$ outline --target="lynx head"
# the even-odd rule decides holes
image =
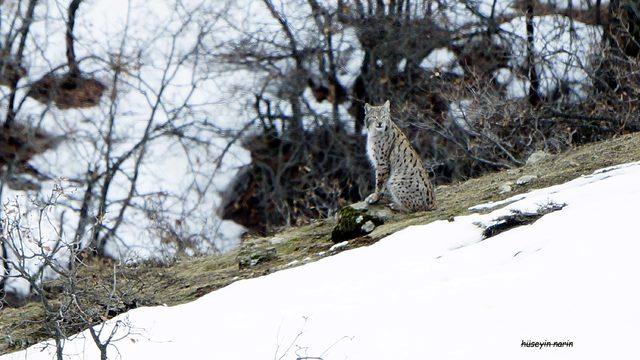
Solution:
[[[379,106],[373,106],[365,103],[365,125],[369,134],[382,133],[386,132],[391,128],[390,105],[389,99],[383,105]]]

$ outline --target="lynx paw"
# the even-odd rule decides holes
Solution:
[[[380,194],[376,192],[375,192],[371,194],[365,199],[366,203],[370,204],[374,204],[378,202],[380,199]]]
[[[406,210],[404,207],[393,202],[392,202],[387,205],[391,210],[399,212],[405,212]]]

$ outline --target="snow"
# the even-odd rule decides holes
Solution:
[[[584,100],[591,85],[590,73],[592,56],[599,51],[602,33],[602,29],[598,26],[588,25],[561,15],[534,16],[534,52],[540,84],[540,91],[543,96],[548,96],[558,89],[564,87],[571,90],[567,100],[573,102]],[[522,16],[500,25],[501,32],[495,36],[495,42],[510,47],[511,57],[508,63],[512,69],[523,69],[526,64],[527,53],[526,46],[526,18]],[[508,74],[500,68],[495,75],[499,77],[498,81],[505,80],[502,84],[507,86],[509,98],[524,97],[528,92],[528,82]],[[510,80],[516,81],[513,85]]]
[[[500,206],[506,205],[527,198],[535,198],[539,199],[549,195],[550,194],[557,194],[571,188],[582,187],[600,181],[604,178],[608,178],[606,174],[615,171],[620,171],[629,168],[634,168],[640,165],[640,161],[634,163],[630,163],[612,166],[594,171],[592,174],[582,176],[576,179],[566,183],[557,185],[542,189],[534,190],[526,194],[520,194],[500,201],[481,204],[470,207],[469,210],[476,211],[490,210]]]
[[[420,67],[425,70],[432,70],[449,71],[454,74],[460,76],[464,75],[464,71],[461,66],[457,62],[457,57],[453,51],[447,48],[439,48],[434,50],[420,63]]]
[[[474,124],[472,118],[467,115],[473,104],[472,100],[468,99],[461,99],[461,100],[453,102],[449,105],[448,117],[453,120],[456,125],[467,132],[471,132]]]
[[[589,0],[541,0],[539,4],[544,4],[550,6],[559,10],[562,10],[571,8],[575,10],[586,10],[590,9],[595,8],[595,1]],[[609,3],[609,0],[602,0],[601,5],[603,9],[606,9]]]
[[[506,68],[500,68],[494,72],[493,76],[498,84],[504,86],[506,91],[507,99],[512,99],[523,98],[527,96],[530,85],[530,81],[523,76],[519,76],[510,69]]]
[[[515,13],[512,0],[476,0],[467,2],[459,1],[443,1],[435,4],[431,3],[428,5],[433,12],[435,20],[442,26],[451,30],[456,30],[465,27],[472,27],[480,23],[485,19],[492,17],[497,18]]]
[[[320,356],[325,359],[541,359],[572,359],[637,358],[640,354],[635,342],[640,315],[640,291],[634,285],[640,272],[637,209],[640,202],[640,162],[605,169],[560,185],[538,190],[501,202],[482,205],[483,209],[495,209],[487,214],[473,214],[404,229],[370,246],[342,252],[315,262],[254,279],[242,280],[187,304],[171,307],[149,307],[136,309],[108,321],[106,330],[117,323],[132,326],[118,330],[126,336],[109,350],[123,359],[153,358],[158,359],[191,358],[253,359],[264,358],[291,359],[307,356]],[[546,215],[531,225],[514,228],[483,241],[481,227],[514,210],[530,213],[549,203],[566,204],[563,209]],[[97,359],[98,355],[86,331],[65,343],[65,352],[69,359]],[[4,356],[1,360],[52,359],[55,351],[40,344],[24,351]],[[523,341],[573,341],[572,348],[532,348],[520,346]]]

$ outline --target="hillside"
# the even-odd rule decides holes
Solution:
[[[448,265],[436,265],[433,260],[451,249],[477,242],[481,229],[473,224],[477,222],[488,224],[493,219],[508,212],[506,208],[488,214],[457,218],[471,213],[469,208],[480,203],[499,201],[532,190],[563,183],[602,168],[640,160],[640,133],[584,146],[521,168],[495,173],[449,186],[438,187],[439,209],[433,212],[414,214],[396,219],[378,227],[368,235],[336,248],[330,240],[330,233],[334,223],[334,219],[320,220],[311,225],[287,230],[266,238],[247,239],[241,248],[221,255],[179,260],[169,265],[147,263],[120,270],[116,289],[125,300],[120,308],[113,311],[113,315],[138,307],[164,304],[169,306],[187,303],[239,280],[253,278],[322,259],[346,250],[372,244],[411,225],[433,224],[399,233],[369,250],[345,254],[296,271],[289,271],[255,281],[238,283],[222,292],[216,292],[197,302],[181,307],[161,310],[162,316],[172,313],[169,320],[154,323],[161,338],[167,335],[168,328],[179,326],[182,330],[192,326],[203,336],[211,336],[212,341],[220,337],[222,353],[234,347],[248,351],[249,347],[223,339],[225,334],[250,333],[248,338],[263,346],[273,345],[273,351],[281,355],[303,325],[299,321],[306,311],[317,311],[311,306],[327,300],[319,315],[310,316],[310,332],[320,331],[309,338],[313,345],[310,351],[322,350],[346,336],[361,337],[352,332],[359,329],[344,327],[349,323],[361,323],[375,307],[367,305],[365,299],[381,297],[374,305],[397,309],[380,314],[376,323],[401,327],[407,324],[394,320],[399,317],[405,321],[415,315],[415,325],[432,323],[442,325],[448,324],[447,316],[454,316],[452,324],[458,323],[466,316],[476,324],[464,330],[462,334],[470,335],[474,331],[481,331],[477,324],[491,322],[495,310],[486,311],[478,315],[474,312],[480,305],[471,305],[469,296],[477,296],[471,282],[460,280],[457,287],[448,289],[442,279],[448,277],[446,269],[453,270],[451,277],[459,276],[458,269],[464,273],[462,280],[478,269],[491,279],[488,284],[494,286],[478,304],[497,304],[507,307],[509,314],[533,321],[536,312],[524,312],[528,305],[512,305],[525,300],[528,293],[540,288],[526,286],[527,282],[536,280],[539,275],[554,279],[540,294],[554,294],[561,290],[562,296],[555,298],[531,298],[545,309],[564,296],[562,281],[572,284],[581,291],[568,300],[588,299],[586,276],[595,276],[591,279],[601,285],[597,274],[591,272],[581,275],[579,271],[589,267],[595,253],[611,251],[607,243],[597,242],[595,237],[587,238],[589,231],[598,236],[604,236],[603,231],[617,234],[606,239],[618,246],[625,238],[625,226],[633,226],[632,211],[626,211],[613,201],[631,201],[639,192],[630,188],[630,183],[639,183],[637,165],[617,170],[616,174],[628,188],[616,183],[605,185],[605,181],[612,173],[576,180],[578,185],[567,185],[570,195],[558,190],[558,194],[548,191],[534,193],[508,206],[514,209],[529,209],[543,198],[553,197],[569,204],[559,214],[572,214],[566,224],[577,224],[566,229],[567,233],[558,232],[562,252],[552,253],[548,259],[536,257],[524,265],[507,264],[510,268],[499,281],[492,277],[493,271],[501,268],[497,264],[514,254],[501,258],[493,251],[500,248],[496,245],[478,247],[460,252]],[[0,353],[23,349],[46,338],[40,319],[39,304],[30,303],[20,308],[4,308],[0,313]],[[103,278],[112,276],[113,263],[89,263],[84,283],[79,284],[83,293],[90,293]],[[505,248],[501,250],[517,252],[515,242],[525,242],[526,248],[535,253],[536,235],[513,231],[500,236]],[[575,263],[575,268],[566,274],[557,273],[563,266],[563,256],[571,253],[572,248],[583,235],[588,246],[586,257]],[[397,355],[415,347],[416,337],[407,337],[412,327],[408,327],[394,335],[393,349]],[[243,327],[250,323],[272,326],[280,311],[288,306],[295,310],[288,314],[281,333],[260,333],[268,329],[256,326],[254,330]],[[576,326],[545,333],[541,322],[537,320],[531,328],[532,341],[538,336],[572,336]],[[135,326],[150,330],[148,319],[157,317],[153,307],[134,311]],[[440,301],[458,299],[455,306],[450,306],[442,314],[433,309],[420,314],[408,312],[423,301],[426,309],[436,308]],[[332,302],[358,286],[363,286],[362,298],[351,297],[343,308],[340,302]],[[367,358],[357,342],[352,341],[343,354],[358,358]],[[536,225],[536,231],[544,232],[549,240],[550,231],[560,231],[550,217],[546,227]],[[513,346],[520,350],[519,341],[495,344],[511,355]],[[200,314],[210,320],[196,323],[179,309],[190,309],[189,316]],[[175,342],[181,346],[198,353],[197,338],[193,338],[189,343]],[[247,258],[262,259],[253,266],[239,266],[239,259]],[[523,265],[529,270],[544,267],[546,272],[523,273],[524,278],[517,280]],[[401,285],[391,295],[383,287],[395,281]],[[512,320],[500,318],[505,321],[499,333],[504,335],[508,328],[515,325]],[[522,185],[515,184],[516,180],[526,175],[538,177]],[[461,230],[461,238],[447,242],[443,234],[452,234]],[[225,310],[244,306],[247,314],[241,315],[232,311],[228,315]],[[501,194],[499,188],[511,181],[511,192]],[[133,350],[127,358],[140,351],[148,351],[148,347],[142,344]],[[457,328],[451,325],[441,331],[452,336]],[[567,315],[570,321],[580,319],[578,310]],[[178,355],[162,345],[158,351],[169,351],[162,356]],[[581,223],[605,224],[591,228],[576,225]],[[54,301],[56,285],[54,281],[49,287]],[[444,289],[449,295],[436,297],[432,295]],[[593,302],[587,302],[578,309],[586,311]],[[604,267],[617,260],[612,253]],[[455,267],[465,261],[471,261],[470,267]],[[557,307],[552,314],[562,316],[562,307]],[[259,314],[253,311],[263,310],[264,318],[251,318]],[[599,211],[596,207],[605,202],[607,211]],[[438,268],[433,276],[428,270],[432,265]],[[100,306],[100,296],[96,294],[95,306]],[[606,225],[608,220],[615,221],[616,227]],[[584,341],[593,334],[582,332]],[[284,348],[276,351],[277,339]],[[597,180],[602,180],[602,186],[592,185]],[[501,300],[494,294],[509,295]],[[430,341],[443,340],[443,336],[437,336]],[[371,351],[381,351],[381,347],[372,347]],[[210,343],[211,349],[217,349],[217,344]],[[230,322],[236,320],[238,324],[230,327]],[[449,336],[447,342],[460,337]],[[419,267],[422,260],[429,266]],[[624,250],[627,257],[634,253]],[[579,211],[573,211],[574,201]],[[437,220],[450,220],[450,222],[433,222]],[[414,292],[424,287],[426,292]],[[432,336],[436,330],[431,329],[428,333]],[[217,321],[225,326],[214,326]],[[415,294],[419,300],[410,300]],[[566,280],[578,276],[576,281]],[[406,299],[408,303],[403,303],[398,299]],[[486,243],[496,244],[497,239]],[[131,343],[141,342],[140,337]],[[330,327],[331,321],[339,321]],[[128,340],[121,343],[123,349]],[[480,345],[473,342],[469,347]],[[599,306],[610,306],[605,302]],[[372,274],[366,271],[376,269]],[[625,304],[632,298],[625,298]],[[469,277],[469,281],[478,279]]]

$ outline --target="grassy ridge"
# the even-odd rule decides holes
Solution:
[[[343,250],[371,244],[388,235],[411,225],[422,224],[468,213],[468,208],[479,203],[499,200],[531,190],[565,182],[603,167],[640,160],[640,134],[632,134],[580,147],[547,159],[539,163],[488,175],[451,185],[438,187],[436,191],[439,208],[433,212],[410,214],[380,226],[367,236],[356,239],[340,249],[331,250],[330,234],[334,223],[333,219],[320,220],[307,226],[285,230],[270,237],[247,239],[241,247],[226,254],[203,257],[180,259],[171,264],[144,263],[131,267],[119,268],[117,292],[123,300],[121,305],[112,315],[134,307],[164,304],[171,305],[185,303],[239,280],[260,276],[286,268],[317,260]],[[39,304],[32,302],[21,308],[5,308],[0,310],[0,354],[21,349],[48,338],[41,320],[42,312]],[[97,261],[88,264],[82,278],[81,291],[99,314],[101,307],[101,285],[110,283],[114,264]],[[242,268],[238,267],[238,257],[268,251],[276,256],[254,266]],[[537,179],[525,185],[513,185],[513,191],[500,195],[498,188],[506,182],[512,182],[524,175],[536,175]],[[56,282],[49,284],[51,301],[57,301]],[[70,324],[68,330],[70,334],[81,329]]]

